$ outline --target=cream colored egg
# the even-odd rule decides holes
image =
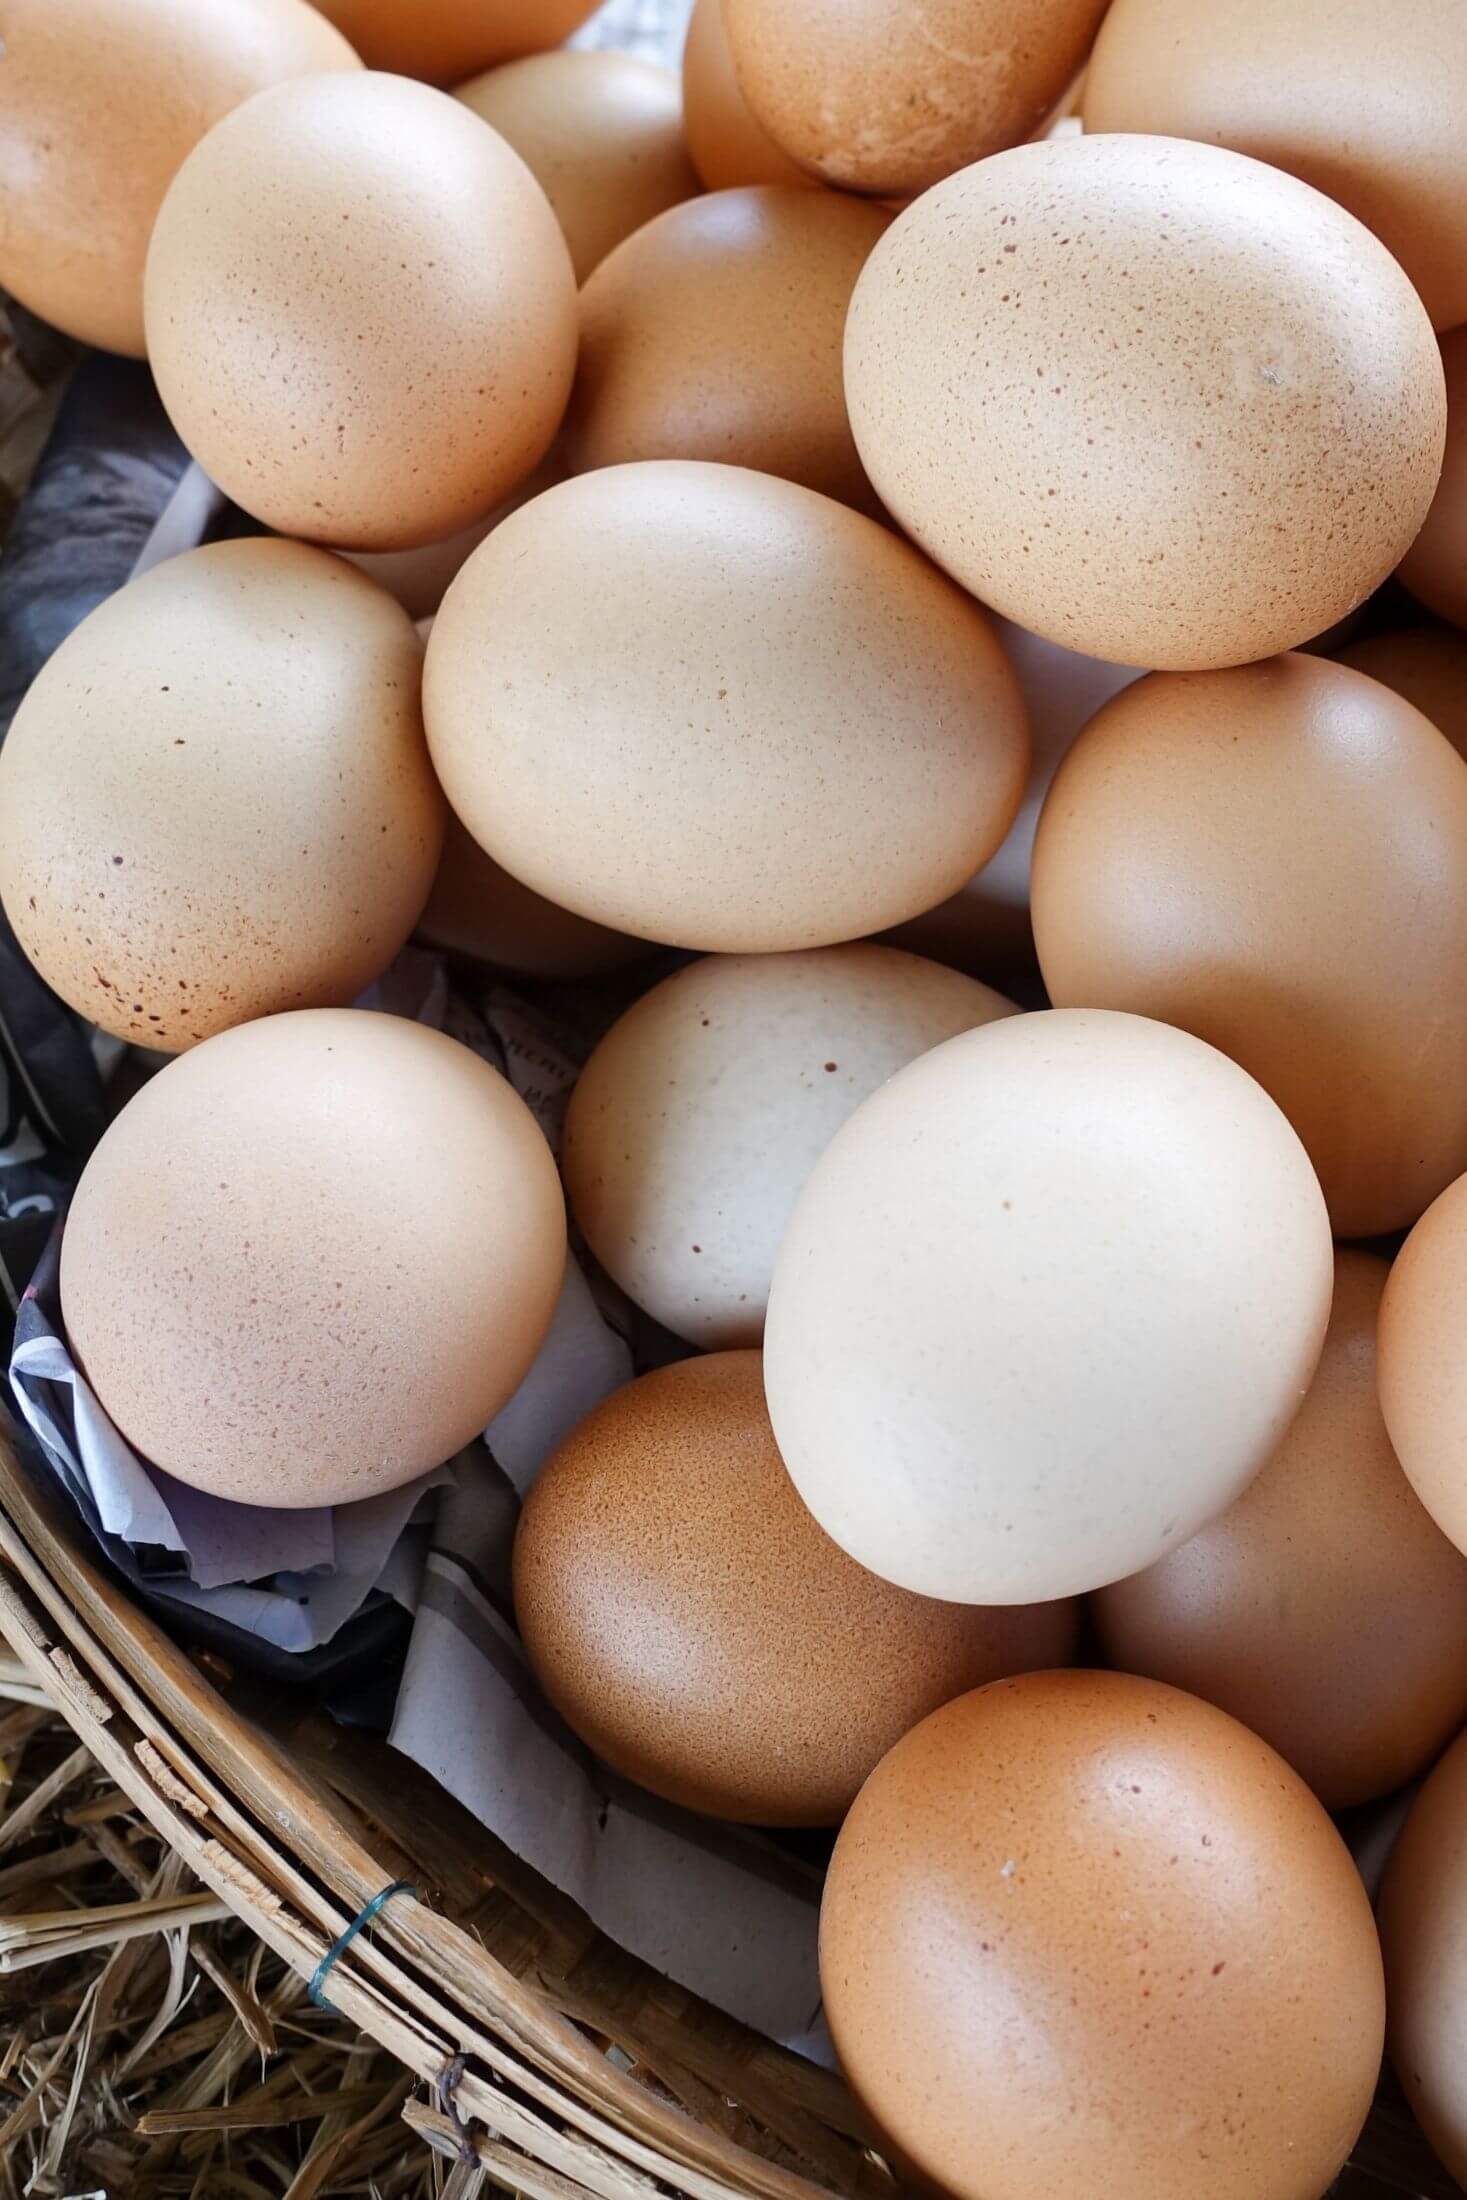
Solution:
[[[144,1456],[191,1486],[244,1502],[299,1508],[369,1497],[407,1482],[461,1449],[507,1402],[539,1349],[559,1292],[566,1253],[563,1203],[549,1148],[529,1111],[498,1072],[453,1039],[397,1016],[329,1009],[262,1019],[218,1036],[165,1069],[130,1100],[95,1150],[77,1189],[63,1236],[60,1288],[67,1335],[89,1381],[113,1421]]]
[[[197,145],[170,186],[150,244],[144,295],[149,354],[163,403],[190,452],[235,502],[279,532],[354,549],[402,549],[443,538],[486,514],[539,464],[555,435],[574,373],[576,289],[563,236],[540,187],[503,140],[456,101],[405,79],[365,73],[307,78],[258,95]]]
[[[63,1000],[119,1038],[173,1052],[228,1026],[282,1009],[348,1003],[383,971],[411,931],[430,889],[444,834],[444,807],[424,745],[419,699],[422,648],[402,607],[341,561],[303,544],[253,538],[205,547],[168,560],[102,603],[56,651],[25,696],[0,755],[0,899],[26,953]]]
[[[1049,1011],[995,1022],[951,1040],[895,1074],[838,1132],[806,1184],[779,1250],[765,1329],[765,1374],[775,1437],[796,1486],[825,1530],[862,1564],[905,1587],[962,1602],[1027,1602],[1094,1588],[1150,1564],[1231,1503],[1276,1446],[1312,1378],[1329,1314],[1334,1263],[1325,1205],[1299,1140],[1263,1089],[1212,1047],[1160,1023],[1105,1011]]]
[[[1027,764],[1027,736],[1018,689],[984,613],[885,527],[807,489],[738,467],[665,461],[608,468],[557,486],[506,520],[470,559],[446,597],[429,642],[423,701],[434,762],[454,810],[495,860],[542,896],[603,924],[678,946],[742,953],[831,944],[899,921],[951,893],[1001,841],[1018,806]]]
[[[1424,519],[1440,470],[1446,419],[1441,362],[1424,308],[1399,266],[1354,218],[1310,187],[1239,154],[1169,139],[1083,135],[1023,146],[950,176],[901,215],[872,254],[857,285],[846,330],[845,382],[855,440],[878,495],[904,528],[967,588],[1017,623],[1085,654],[1145,667],[1191,669],[1234,665],[1298,645],[1341,618],[1386,578]]]
[[[560,45],[593,13],[598,0],[318,0],[321,12],[344,31],[370,68],[421,78],[438,85],[452,85],[480,70]]]
[[[753,115],[739,87],[723,21],[722,0],[696,0],[688,26],[683,58],[684,125],[689,154],[705,186],[710,190],[764,183],[816,186],[817,181],[780,149]]]
[[[593,1052],[574,1090],[566,1120],[562,1165],[571,1210],[593,1253],[633,1300],[674,1332],[708,1349],[758,1343],[778,1247],[799,1192],[832,1136],[868,1095],[898,1068],[954,1034],[1014,1012],[1012,1004],[974,979],[891,948],[861,944],[783,955],[704,958],[666,979],[626,1011]]]

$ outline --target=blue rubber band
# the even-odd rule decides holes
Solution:
[[[392,1897],[404,1891],[416,1896],[417,1888],[405,1879],[388,1884],[372,1897],[323,1956],[308,1986],[309,1999],[317,2006],[334,2014],[341,2014],[324,1994],[323,1988],[330,1971],[358,1934],[369,1925]]]

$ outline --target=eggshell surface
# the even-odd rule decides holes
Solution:
[[[725,25],[739,86],[757,118],[780,146],[823,182],[879,196],[902,196],[922,191],[942,177],[1028,137],[1058,103],[1082,62],[1105,11],[1106,0],[932,0],[917,10],[898,0],[808,0],[796,9],[783,0],[723,0]]]
[[[1102,709],[1071,750],[1045,802],[1033,856],[1032,913],[1041,966],[1055,1005],[1123,1009],[1182,1026],[1227,1052],[1264,1085],[1297,1129],[1320,1177],[1337,1235],[1357,1238],[1408,1226],[1467,1163],[1467,769],[1421,713],[1373,680],[1322,659],[1299,654],[1217,673],[1157,675],[1139,682]]]
[[[1397,0],[1386,10],[1374,0],[1342,0],[1323,10],[1312,0],[1223,0],[1201,12],[1182,0],[1112,0],[1090,60],[1082,102],[1087,131],[1153,133],[1226,146],[1296,175],[1343,205],[1382,241],[1406,270],[1439,329],[1467,321],[1467,147],[1459,122],[1467,89],[1467,17],[1455,0]]]
[[[807,1181],[779,1250],[765,1328],[765,1373],[774,1432],[792,1479],[821,1524],[859,1562],[917,1592],[976,1603],[1028,1602],[1092,1589],[1151,1564],[1232,1503],[1278,1444],[1314,1372],[1328,1317],[1333,1262],[1325,1205],[1299,1142],[1267,1094],[1232,1063],[1188,1035],[1142,1018],[1099,1011],[1047,1011],[992,1023],[951,1040],[895,1074],[835,1136]]]
[[[593,1252],[630,1298],[674,1332],[706,1348],[758,1344],[779,1241],[801,1188],[826,1145],[863,1099],[897,1069],[945,1039],[1015,1010],[999,993],[954,971],[892,949],[862,944],[785,955],[706,958],[674,973],[633,1004],[595,1048],[580,1077],[567,1112],[562,1164],[571,1209]]]
[[[1378,1917],[1389,1999],[1388,2051],[1408,2101],[1433,2148],[1459,2185],[1467,2183],[1467,1850],[1461,1836],[1467,1817],[1467,1738],[1459,1737],[1425,1784],[1392,1851],[1381,1888]]]
[[[810,491],[743,468],[665,461],[603,469],[559,485],[506,520],[468,562],[446,597],[429,642],[423,698],[431,752],[453,809],[498,863],[546,898],[606,925],[678,946],[740,953],[825,945],[899,921],[951,893],[1003,839],[1017,807],[1027,767],[1027,736],[1018,689],[985,615],[886,528]]]
[[[1281,1444],[1234,1506],[1154,1567],[1099,1592],[1093,1605],[1108,1663],[1191,1691],[1226,1710],[1279,1750],[1328,1809],[1341,1809],[1390,1791],[1424,1767],[1467,1719],[1467,1561],[1438,1530],[1416,1497],[1389,1443],[1376,1394],[1376,1322],[1389,1264],[1361,1250],[1337,1252],[1333,1311],[1315,1381]]]
[[[573,473],[644,458],[706,459],[746,466],[792,480],[869,512],[880,512],[850,434],[842,377],[842,337],[851,294],[865,260],[890,223],[887,211],[834,193],[759,187],[711,194],[670,210],[629,238],[597,269],[582,291],[580,365],[566,423],[566,453]]]
[[[192,1487],[242,1502],[299,1508],[369,1497],[402,1485],[454,1454],[496,1414],[529,1370],[559,1293],[565,1254],[564,1208],[550,1151],[528,1110],[497,1072],[454,1039],[396,1016],[322,1009],[263,1019],[218,1036],[166,1068],[127,1103],[89,1159],[68,1215],[61,1253],[61,1300],[70,1344],[107,1413],[142,1455]]]
[[[1448,628],[1419,627],[1361,637],[1335,652],[1335,661],[1379,681],[1423,713],[1463,757],[1467,759],[1467,637]]]
[[[419,936],[438,948],[528,976],[550,980],[594,975],[621,966],[649,952],[647,942],[626,937],[547,902],[495,864],[450,812],[440,864],[418,926]]]
[[[379,976],[410,934],[432,883],[444,832],[444,805],[427,757],[418,698],[422,651],[407,615],[386,594],[339,560],[298,543],[253,539],[209,545],[158,565],[97,607],[54,653],[23,700],[0,756],[0,899],[26,953],[63,1000],[116,1036],[171,1053],[250,1018],[290,1008],[346,1004]]]
[[[690,156],[706,188],[713,190],[753,184],[794,184],[815,187],[816,181],[776,145],[753,115],[737,82],[722,16],[722,0],[696,0],[688,26],[682,64],[685,135]]]
[[[1467,1551],[1467,1479],[1461,1467],[1467,1442],[1467,1369],[1460,1346],[1467,1318],[1467,1177],[1460,1177],[1435,1200],[1411,1232],[1394,1263],[1380,1314],[1380,1398],[1387,1429],[1404,1469],[1426,1509],[1459,1550]]]
[[[1101,2200],[1318,2200],[1345,2160],[1369,2108],[1380,2060],[1384,2017],[1380,1953],[1366,1895],[1343,1841],[1306,1787],[1270,1748],[1226,1715],[1168,1687],[1122,1675],[1074,1671],[999,1681],[933,1712],[886,1757],[861,1793],[837,1840],[821,1911],[821,1981],[831,2033],[856,2096],[923,2176],[962,2200],[1029,2200],[1066,2193]]]
[[[322,13],[343,30],[369,67],[447,86],[492,66],[560,45],[594,12],[598,0],[319,0]]]
[[[982,1611],[911,1596],[858,1567],[823,1534],[793,1491],[769,1429],[758,1353],[744,1350],[696,1358],[648,1374],[608,1398],[563,1442],[536,1482],[521,1516],[514,1557],[514,1604],[528,1656],[545,1691],[567,1722],[608,1764],[664,1798],[709,1815],[774,1826],[836,1823],[886,1749],[932,1708],[989,1678],[1068,1660],[1076,1637],[1073,1604]]]
[[[1143,136],[1072,137],[1020,147],[952,176],[903,213],[871,255],[853,296],[845,343],[845,388],[858,449],[886,509],[962,585],[1017,623],[1083,654],[1154,668],[1204,668],[1253,660],[1311,639],[1363,600],[1393,568],[1427,514],[1440,468],[1446,419],[1439,359],[1425,310],[1395,261],[1351,216],[1296,179],[1219,148]]]
[[[527,57],[479,76],[458,88],[457,97],[500,133],[526,163],[543,188],[565,236],[579,284],[616,244],[661,212],[698,192],[701,186],[684,147],[679,81],[671,71],[622,53],[561,51]]]
[[[341,35],[299,0],[105,0],[4,0],[0,8],[0,283],[29,309],[84,343],[140,358],[145,352],[142,293],[147,240],[166,190],[181,163],[212,124],[263,87],[311,72],[358,69],[358,59]]]
[[[1459,628],[1467,627],[1467,329],[1467,325],[1442,339],[1441,352],[1448,397],[1448,421],[1445,456],[1440,482],[1425,520],[1401,562],[1398,576],[1413,595],[1430,609]]]
[[[538,184],[504,142],[458,102],[404,79],[365,73],[310,78],[258,95],[196,146],[169,188],[149,249],[144,298],[150,359],[165,407],[190,452],[235,502],[277,531],[350,549],[401,549],[440,538],[484,515],[537,466],[555,435],[573,377],[576,341],[574,280],[561,231]]]

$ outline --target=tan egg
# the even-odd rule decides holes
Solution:
[[[143,271],[149,236],[167,187],[188,153],[212,125],[264,86],[318,71],[357,70],[358,60],[343,38],[302,0],[74,0],[0,0],[0,283],[27,308],[83,342],[136,357],[144,356]]]
[[[1460,1347],[1467,1318],[1467,1177],[1460,1177],[1436,1199],[1410,1233],[1394,1264],[1380,1315],[1380,1398],[1386,1424],[1403,1468],[1427,1510],[1459,1550],[1467,1551],[1467,1480],[1461,1468],[1467,1437],[1467,1370]]]
[[[1348,208],[1398,258],[1440,329],[1467,320],[1467,148],[1459,119],[1467,96],[1467,16],[1457,0],[1397,0],[1386,10],[1375,0],[1344,0],[1325,11],[1312,0],[1222,0],[1201,12],[1185,0],[1113,0],[1091,58],[1082,105],[1087,130],[1144,132],[1231,147],[1296,175]]]
[[[411,932],[432,884],[444,832],[444,806],[427,757],[419,704],[421,649],[408,617],[386,594],[338,560],[296,543],[251,538],[198,549],[167,561],[102,603],[59,648],[30,687],[0,754],[0,898],[24,950],[63,1000],[116,1036],[171,1053],[250,1018],[289,1008],[346,1004],[381,974]]]
[[[1333,1309],[1318,1370],[1302,1408],[1278,1448],[1234,1506],[1156,1566],[1099,1592],[1093,1605],[1108,1662],[1198,1694],[1238,1718],[1281,1752],[1329,1809],[1338,1810],[1386,1793],[1422,1769],[1467,1719],[1467,1561],[1440,1532],[1412,1491],[1387,1437],[1376,1392],[1376,1321],[1389,1263],[1363,1251],[1337,1253]]]
[[[1423,713],[1463,756],[1467,758],[1467,638],[1447,627],[1420,627],[1394,632],[1371,634],[1335,652],[1337,661],[1382,683]]]
[[[1400,563],[1399,578],[1420,602],[1458,627],[1467,627],[1467,329],[1465,325],[1442,340],[1441,355],[1446,378],[1448,413],[1446,449],[1439,487],[1421,528]]]
[[[900,217],[872,254],[854,293],[845,343],[846,392],[857,445],[877,493],[900,524],[967,588],[1017,623],[1085,654],[1145,667],[1202,668],[1256,659],[1313,637],[1367,596],[1395,565],[1427,513],[1440,464],[1446,422],[1439,355],[1421,302],[1390,255],[1350,216],[1304,184],[1228,151],[1154,138],[1080,136],[1019,147],[944,181]]]
[[[1031,909],[1042,971],[1054,1004],[1127,1010],[1185,1027],[1232,1056],[1270,1091],[1298,1131],[1320,1177],[1337,1235],[1360,1238],[1408,1226],[1467,1163],[1467,768],[1414,707],[1365,676],[1319,658],[1298,655],[1210,674],[1157,675],[1137,683],[1102,710],[1069,753],[1046,800],[1034,851]]]
[[[684,126],[689,155],[707,190],[758,184],[816,185],[816,180],[780,149],[753,115],[739,87],[723,21],[722,0],[695,0],[687,32],[682,62]]]
[[[1001,1675],[1069,1661],[1077,1630],[1073,1603],[987,1611],[914,1597],[860,1568],[823,1535],[793,1490],[770,1432],[757,1351],[699,1356],[642,1377],[600,1404],[563,1442],[535,1484],[522,1514],[514,1552],[514,1606],[529,1660],[547,1696],[576,1733],[612,1768],[666,1799],[708,1815],[767,1825],[835,1824],[879,1759],[916,1721],[955,1695]]]
[[[1380,2063],[1384,2017],[1381,1958],[1367,1897],[1343,1841],[1302,1782],[1267,1745],[1223,1713],[1168,1687],[1116,1674],[1074,1671],[999,1681],[937,1710],[895,1746],[864,1788],[838,1837],[821,1907],[820,1964],[825,2012],[846,2077],[877,2128],[927,2180],[961,2200],[1319,2200],[1347,2157],[1369,2109]]]
[[[558,442],[537,468],[505,499],[486,515],[448,537],[407,550],[377,552],[348,550],[337,551],[393,595],[417,625],[430,624],[447,588],[472,553],[502,519],[548,487],[566,477]]]
[[[755,187],[710,194],[670,210],[629,238],[597,269],[581,294],[581,347],[577,378],[566,421],[565,452],[572,473],[647,458],[699,458],[741,465],[784,477],[872,513],[880,512],[853,443],[842,382],[842,338],[850,296],[865,260],[890,223],[886,211],[832,192]]]
[[[560,1289],[565,1255],[564,1210],[554,1163],[535,1120],[504,1078],[459,1042],[406,1019],[354,1010],[318,1010],[262,1019],[219,1035],[167,1067],[128,1102],[88,1161],[68,1216],[61,1251],[60,1297],[69,1341],[107,1414],[145,1458],[189,1485],[232,1500],[291,1508],[346,1502],[396,1488],[456,1453],[506,1404],[539,1349]]]
[[[1388,1993],[1388,2048],[1395,2070],[1421,2128],[1458,2185],[1467,2185],[1467,1849],[1462,1836],[1467,1817],[1467,1739],[1464,1735],[1448,1751],[1417,1798],[1389,1857],[1377,1911]]]
[[[649,943],[610,930],[552,904],[510,876],[485,853],[450,812],[441,862],[418,926],[419,935],[434,947],[526,976],[550,980],[590,976],[623,966],[651,952]]]
[[[972,978],[893,949],[863,943],[775,956],[708,957],[675,973],[637,1001],[601,1040],[582,1071],[567,1113],[561,1163],[572,1212],[592,1251],[629,1297],[675,1333],[706,1348],[758,1344],[779,1243],[799,1193],[826,1144],[865,1098],[905,1063],[960,1032],[1014,1012],[1013,1004]]]
[[[1152,1564],[1232,1503],[1276,1447],[1312,1378],[1327,1320],[1334,1264],[1324,1203],[1299,1141],[1262,1089],[1214,1049],[1159,1023],[1105,1012],[1051,1011],[1005,1019],[952,1039],[896,1073],[836,1134],[807,1181],[779,1249],[765,1327],[765,1374],[775,1435],[794,1483],[827,1532],[864,1565],[915,1591],[972,1603],[1025,1602],[1092,1589]]]
[[[149,355],[164,405],[191,454],[236,503],[279,532],[354,549],[400,549],[443,538],[484,515],[540,463],[554,438],[573,377],[576,342],[574,281],[563,237],[541,189],[505,142],[453,99],[402,79],[362,73],[310,78],[262,93],[208,134],[174,177],[152,236],[144,291]]]
[[[369,68],[420,78],[441,86],[454,84],[481,70],[559,45],[594,12],[598,0],[317,0],[321,12],[344,31]]]
[[[611,927],[683,947],[747,953],[830,944],[899,921],[949,894],[1001,841],[1018,806],[1028,759],[1022,700],[985,615],[888,529],[806,489],[743,468],[666,461],[603,469],[553,488],[504,522],[468,562],[446,597],[429,643],[423,698],[433,760],[455,812],[498,863],[546,898]]]
[[[680,89],[674,72],[619,52],[555,51],[512,62],[462,84],[455,95],[501,134],[524,160],[544,190],[565,235],[579,284],[620,241],[665,210],[695,195],[701,187],[684,145]]]
[[[796,9],[783,0],[724,0],[725,25],[738,83],[756,118],[785,151],[824,182],[880,196],[910,196],[963,167],[1027,138],[1058,103],[1084,59],[1105,11],[1106,0],[935,0],[916,10],[904,0],[810,0]]]

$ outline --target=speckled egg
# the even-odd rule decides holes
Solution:
[[[722,16],[722,0],[696,0],[688,26],[682,64],[684,125],[689,154],[705,186],[710,190],[762,183],[814,185],[818,182],[777,146],[750,110],[737,82]]]
[[[1423,2131],[1458,2185],[1467,2185],[1467,1848],[1462,1837],[1467,1818],[1467,1736],[1459,1737],[1421,1790],[1392,1850],[1383,1881],[1377,1914],[1386,1974],[1389,2010],[1388,2049],[1397,2075]]]
[[[1347,644],[1335,652],[1336,661],[1383,683],[1425,715],[1463,756],[1467,758],[1467,636],[1447,627],[1423,627],[1373,634]]]
[[[96,608],[50,658],[23,701],[0,756],[0,896],[20,943],[50,985],[75,1009],[119,1037],[173,1052],[234,1024],[282,1009],[348,1003],[382,972],[411,932],[432,883],[444,832],[444,805],[426,753],[419,702],[421,646],[401,606],[341,561],[302,544],[252,538],[200,548],[159,565]]]
[[[856,1107],[894,1071],[954,1034],[1015,1011],[1001,995],[951,969],[887,948],[862,943],[786,955],[704,958],[666,979],[626,1011],[593,1052],[571,1097],[561,1161],[572,1212],[594,1254],[632,1299],[678,1335],[707,1348],[758,1344],[778,1246],[800,1190],[823,1149]]]
[[[964,2200],[1319,2200],[1344,2162],[1367,2115],[1380,2063],[1384,2017],[1381,1959],[1367,1896],[1343,1841],[1302,1782],[1267,1745],[1223,1713],[1171,1688],[1121,1675],[1074,1671],[999,1681],[935,1711],[890,1752],[862,1791],[837,1840],[821,1911],[820,1964],[825,2010],[846,2077],[877,2128],[925,2180]]]
[[[1418,1222],[1395,1260],[1380,1314],[1380,1399],[1387,1427],[1403,1468],[1428,1511],[1460,1550],[1467,1552],[1467,1480],[1461,1467],[1467,1442],[1467,1365],[1460,1344],[1467,1327],[1467,1175],[1445,1189]]]
[[[717,192],[674,208],[627,239],[595,272],[581,294],[581,354],[565,432],[566,455],[573,473],[644,458],[701,458],[745,466],[796,481],[868,512],[880,512],[852,439],[842,380],[842,339],[850,297],[863,264],[890,222],[887,211],[837,193],[765,186]]]
[[[698,1357],[641,1377],[602,1403],[564,1441],[536,1482],[522,1514],[514,1552],[514,1607],[530,1663],[556,1710],[608,1765],[664,1798],[708,1815],[767,1825],[835,1824],[883,1753],[927,1711],[988,1679],[1070,1659],[1076,1612],[1069,1602],[995,1612],[936,1602],[894,1588],[853,1563],[820,1530],[792,1489],[770,1431],[756,1351]]]
[[[598,975],[651,953],[648,942],[627,937],[550,903],[504,871],[477,844],[450,811],[439,868],[418,926],[419,937],[440,949],[525,976],[551,980]]]
[[[1467,627],[1467,329],[1467,325],[1442,339],[1441,352],[1448,396],[1448,419],[1445,457],[1438,489],[1425,520],[1400,565],[1399,576],[1411,593],[1431,610],[1458,627]]]
[[[355,70],[358,60],[344,39],[304,0],[53,0],[0,0],[0,284],[30,310],[85,343],[137,357],[144,355],[143,271],[149,236],[165,191],[185,157],[213,124],[262,87],[317,71]]]
[[[1467,767],[1420,712],[1377,682],[1326,659],[1297,654],[1215,673],[1155,675],[1128,688],[1095,717],[1062,764],[1043,809],[1034,851],[1031,913],[1045,984],[1055,1005],[1123,1009],[1187,1028],[1231,1055],[1270,1091],[1298,1131],[1320,1177],[1337,1235],[1360,1238],[1408,1226],[1467,1163]]]
[[[1440,360],[1425,311],[1401,268],[1355,219],[1307,185],[1229,151],[1160,138],[1068,136],[1003,153],[943,182],[900,216],[872,254],[853,294],[845,347],[846,391],[858,448],[879,496],[907,531],[967,588],[1017,623],[1085,654],[1146,667],[1205,668],[1256,659],[1314,637],[1372,592],[1410,545],[1435,492],[1446,425]]]
[[[148,254],[144,299],[150,360],[166,410],[193,456],[236,503],[279,532],[352,549],[402,549],[446,536],[480,518],[532,471],[552,442],[572,383],[576,344],[576,288],[564,239],[542,190],[504,141],[457,101],[407,80],[362,72],[300,80],[258,95],[209,133],[179,170],[161,209]]]
[[[492,66],[557,46],[579,28],[594,11],[598,0],[318,0],[321,12],[344,31],[370,68],[424,79],[436,85],[451,85]]]
[[[554,1165],[539,1127],[506,1080],[463,1045],[418,1023],[356,1010],[318,1010],[262,1019],[221,1034],[165,1068],[129,1101],[92,1154],[67,1215],[59,1283],[67,1334],[89,1382],[113,1422],[145,1457],[190,1486],[247,1503],[303,1508],[369,1497],[402,1485],[457,1452],[500,1410],[527,1371],[551,1320],[565,1265],[564,1209]]]
[[[887,528],[811,491],[740,467],[657,460],[600,470],[555,487],[502,523],[465,566],[445,598],[429,643],[423,696],[430,749],[453,809],[498,863],[546,898],[606,925],[674,945],[733,953],[832,944],[901,920],[951,893],[1003,839],[1020,800],[1029,754],[1021,698],[986,615]]]

